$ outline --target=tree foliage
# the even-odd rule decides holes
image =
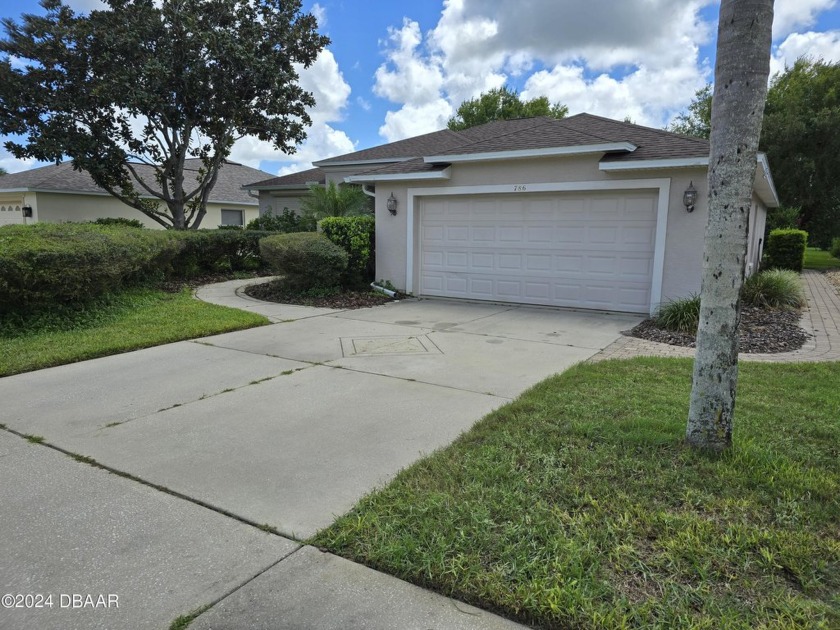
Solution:
[[[347,185],[337,186],[332,180],[326,187],[318,184],[310,184],[308,195],[301,200],[301,207],[305,216],[312,216],[319,220],[326,217],[338,217],[358,215],[370,211],[370,199],[359,186]]]
[[[773,0],[722,0],[720,7],[711,127],[708,178],[708,216],[704,244],[700,313],[697,335],[692,388],[686,433],[686,443],[698,448],[722,450],[731,446],[738,372],[738,325],[740,317],[740,292],[744,277],[754,176],[768,80],[773,16]]]
[[[547,97],[543,96],[526,101],[522,100],[517,92],[506,87],[502,87],[483,93],[478,97],[463,102],[458,108],[455,116],[448,121],[448,128],[456,131],[498,120],[544,116],[562,119],[568,114],[568,107],[559,103],[552,104]]]
[[[768,93],[761,147],[767,154],[782,204],[801,207],[800,225],[809,233],[809,244],[824,248],[829,248],[832,238],[840,236],[840,131],[840,61],[832,64],[800,57],[792,66],[773,77]]]
[[[304,138],[314,98],[298,85],[297,68],[309,66],[329,40],[317,34],[315,17],[301,12],[301,0],[105,0],[106,9],[79,15],[59,0],[41,0],[46,16],[23,15],[20,21],[2,19],[6,37],[0,41],[0,133],[25,135],[25,141],[5,143],[15,157],[57,162],[69,156],[74,168],[87,171],[97,185],[164,226],[180,229],[199,227],[221,166],[237,139],[251,135],[290,154]],[[199,159],[200,168],[184,169],[189,158]]]
[[[710,137],[711,127],[712,85],[708,83],[706,86],[696,91],[694,98],[689,106],[687,111],[680,114],[668,125],[667,130],[676,133],[708,139]]]

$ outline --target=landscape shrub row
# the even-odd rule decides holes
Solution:
[[[830,253],[832,257],[840,259],[840,238],[834,238],[831,244]]]
[[[270,211],[263,215],[250,221],[246,226],[246,230],[279,232],[282,233],[292,233],[312,231],[316,231],[316,221],[313,215],[299,215],[287,208],[284,208],[281,214],[277,215]]]
[[[172,260],[168,269],[163,270],[166,275],[187,279],[202,275],[235,271],[252,271],[262,268],[264,264],[260,254],[259,240],[274,233],[269,231],[243,230],[199,230],[197,231],[168,232],[181,243],[181,250]],[[164,234],[157,230],[156,234]]]
[[[66,223],[58,224],[13,225],[0,228],[0,312],[21,311],[57,303],[64,304],[87,301],[116,289],[123,285],[169,265],[182,247],[172,233],[111,226]]]

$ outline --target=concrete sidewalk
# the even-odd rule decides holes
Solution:
[[[637,317],[491,304],[414,300],[346,312],[257,302],[241,295],[243,280],[199,289],[200,298],[263,313],[277,324],[154,348],[0,379],[1,419],[15,456],[0,457],[0,475],[13,480],[3,496],[15,509],[4,512],[2,556],[16,558],[17,568],[2,581],[7,591],[102,589],[113,583],[126,595],[120,612],[132,627],[164,627],[159,622],[216,603],[193,624],[198,628],[515,627],[504,620],[299,544],[352,507],[360,498],[427,453],[447,445],[480,418],[544,378],[584,360],[611,344]],[[0,627],[114,627],[107,616],[72,617],[17,610],[1,612]],[[125,487],[139,487],[135,509],[121,508],[121,498],[134,496]],[[49,446],[96,461],[99,469],[72,460]],[[163,602],[158,613],[144,612],[157,592]],[[255,552],[238,554],[241,566],[224,555],[244,547]],[[26,471],[19,459],[37,459],[39,468]],[[199,564],[210,557],[221,573],[213,573]],[[43,437],[44,445],[25,443],[24,435]],[[112,510],[132,516],[127,523],[109,515]],[[276,537],[255,529],[262,525],[281,533]],[[87,585],[91,574],[108,578]]]

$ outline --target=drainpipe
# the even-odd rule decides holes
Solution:
[[[361,188],[364,194],[365,194],[371,197],[375,198],[375,191],[369,191],[367,188],[368,184],[363,184]]]

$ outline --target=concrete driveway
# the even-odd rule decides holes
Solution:
[[[124,478],[118,482],[164,497],[156,501],[189,503],[189,510],[216,509],[215,518],[255,531],[222,515],[275,529],[288,539],[250,541],[251,533],[229,533],[239,544],[268,553],[272,564],[352,507],[360,497],[388,481],[402,468],[448,443],[486,414],[549,375],[584,360],[613,342],[621,331],[640,321],[637,317],[499,305],[427,300],[411,300],[369,309],[339,312],[260,304],[280,324],[170,345],[0,379],[1,422],[14,433],[43,437],[46,443],[175,494],[168,495]],[[6,489],[7,498],[33,523],[41,523],[44,541],[32,553],[60,555],[49,535],[69,525],[56,517],[73,509],[69,498],[50,515],[26,500],[28,477],[17,476],[18,490]],[[271,564],[249,565],[245,555],[235,576],[211,577],[216,591],[199,590],[198,606],[230,592],[226,580],[245,582]],[[7,513],[3,531],[17,531],[20,539],[3,539],[3,550],[27,548],[26,528],[6,529],[20,519]],[[0,473],[7,477],[14,458],[0,457]],[[210,526],[206,516],[195,520],[202,535]],[[14,436],[15,448],[37,448]],[[173,605],[187,613],[188,606],[177,597]],[[34,574],[51,572],[49,561]],[[230,562],[223,553],[213,566]],[[194,559],[188,545],[183,553]],[[51,451],[48,458],[65,457]]]

